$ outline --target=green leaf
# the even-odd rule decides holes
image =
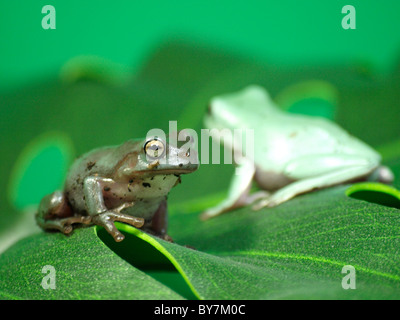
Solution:
[[[400,271],[398,267],[400,260],[398,249],[400,242],[400,214],[399,210],[352,199],[345,195],[345,185],[298,197],[278,207],[255,212],[248,208],[229,213],[207,222],[199,222],[197,214],[173,214],[171,220],[171,234],[177,243],[193,246],[196,250],[157,239],[127,225],[118,225],[127,236],[134,235],[146,241],[166,256],[182,275],[196,296],[203,299],[398,299],[400,295]],[[341,272],[345,265],[352,265],[356,271],[356,290],[344,290],[341,285],[344,276]],[[141,259],[126,247],[122,256],[126,259],[135,259],[138,264]],[[123,244],[114,251],[122,253]]]
[[[400,231],[400,210],[358,200],[345,196],[346,185],[300,196],[280,206],[255,212],[247,207],[205,222],[200,222],[197,213],[172,213],[171,218],[171,235],[177,243],[170,243],[151,236],[139,230],[123,224],[117,224],[127,238],[109,250],[94,233],[92,228],[76,230],[72,236],[43,233],[22,240],[0,256],[1,296],[7,298],[23,298],[36,299],[51,298],[76,299],[99,298],[146,298],[161,299],[182,297],[169,288],[151,277],[149,270],[170,271],[172,266],[180,273],[195,297],[203,299],[398,299],[400,295],[399,245]],[[58,271],[57,290],[43,290],[40,285],[42,277],[41,268],[45,265],[53,265]],[[345,265],[352,265],[356,271],[356,290],[344,290],[341,285],[344,275],[340,272]],[[137,237],[152,246],[144,250],[138,242],[129,242],[129,237]]]
[[[175,257],[182,265],[193,285],[203,298],[251,298],[255,299],[278,298],[326,298],[345,299],[366,298],[373,299],[400,298],[400,275],[399,264],[400,210],[356,200],[345,196],[345,185],[301,196],[277,207],[254,212],[249,208],[223,215],[213,220],[201,223],[190,215],[174,215],[171,222],[175,231],[170,233],[177,242],[195,246],[199,251],[178,250],[176,246],[165,245],[176,254],[180,254],[180,258]],[[342,290],[341,281],[344,275],[340,272],[345,265],[353,265],[357,273],[357,290]]]
[[[365,182],[355,184],[346,190],[346,194],[351,197],[358,199],[367,201],[395,208],[400,209],[400,191],[393,187],[381,183]]]
[[[181,296],[123,260],[108,248],[97,236],[94,228],[76,229],[70,237],[57,233],[41,233],[25,238],[10,248],[0,256],[0,299],[182,299]],[[41,284],[47,273],[42,273],[42,268],[48,265],[55,267],[55,289],[44,289]]]

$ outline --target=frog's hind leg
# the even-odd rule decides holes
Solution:
[[[151,220],[152,221],[147,222],[144,227],[149,231],[159,237],[167,241],[172,242],[173,242],[172,238],[167,234],[168,222],[168,216],[167,201],[163,200],[157,210],[154,214]]]
[[[367,159],[360,157],[348,155],[324,155],[314,159],[311,157],[306,157],[298,159],[288,165],[284,173],[291,178],[299,180],[289,184],[271,195],[271,196],[261,200],[253,206],[254,211],[266,207],[274,207],[300,194],[312,191],[312,190],[324,188],[368,177],[378,166],[378,162],[374,159]]]
[[[72,225],[77,223],[86,224],[91,224],[91,218],[87,216],[74,215],[71,207],[65,195],[62,191],[56,191],[44,197],[39,205],[39,209],[37,213],[35,218],[37,223],[42,229],[47,230],[57,230],[65,234],[70,233],[73,229]]]

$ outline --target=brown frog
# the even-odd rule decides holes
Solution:
[[[171,188],[180,182],[180,175],[193,172],[198,168],[197,153],[168,144],[160,138],[155,137],[150,139],[140,140],[130,140],[118,146],[105,147],[93,150],[76,159],[68,173],[63,191],[56,191],[42,199],[36,216],[36,220],[39,226],[46,230],[58,230],[66,234],[70,233],[76,225],[98,225],[104,227],[111,236],[118,242],[123,240],[124,236],[114,225],[115,221],[123,222],[146,231],[167,240],[171,239],[167,234],[167,196]]]

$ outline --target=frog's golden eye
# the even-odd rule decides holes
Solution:
[[[164,143],[160,140],[156,139],[152,139],[152,140],[147,141],[144,146],[144,150],[146,155],[151,158],[155,159],[159,158],[163,156],[165,152],[165,147]]]

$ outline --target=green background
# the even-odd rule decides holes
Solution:
[[[0,89],[7,89],[55,74],[69,58],[83,54],[92,54],[107,58],[136,73],[141,69],[151,53],[163,43],[176,39],[190,41],[196,46],[205,45],[250,57],[265,62],[283,65],[314,64],[346,64],[358,61],[370,63],[380,72],[389,72],[398,60],[400,23],[398,16],[400,5],[398,1],[324,1],[231,1],[227,0],[215,1],[120,1],[27,1],[2,1],[0,5]],[[41,26],[41,8],[48,3],[55,7],[57,16],[56,30],[44,30]],[[346,3],[356,7],[356,30],[343,30],[341,26],[342,15],[341,10]]]

